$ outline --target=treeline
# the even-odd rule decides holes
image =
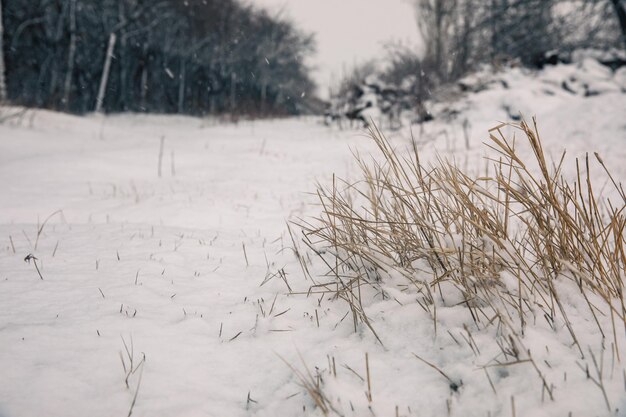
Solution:
[[[172,112],[192,114],[238,114],[261,115],[298,114],[307,111],[315,88],[304,60],[314,49],[313,37],[297,30],[291,22],[233,0],[1,0],[4,19],[4,57],[6,68],[6,86],[8,100],[19,105],[42,107],[80,113],[103,110],[109,112]]]

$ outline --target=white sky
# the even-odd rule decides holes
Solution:
[[[380,55],[386,42],[396,40],[418,45],[420,37],[411,0],[248,0],[253,4],[274,11],[281,11],[293,19],[299,28],[315,34],[317,42],[317,53],[312,63],[317,69],[314,76],[320,87],[320,94],[326,97],[329,86],[337,82],[344,70],[350,70],[355,64]]]

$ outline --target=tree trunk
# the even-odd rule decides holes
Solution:
[[[4,32],[3,28],[2,7],[2,0],[0,0],[0,103],[5,102],[7,98],[7,94],[5,74],[4,48],[3,45],[3,32]]]
[[[230,104],[231,112],[234,113],[236,108],[236,87],[237,77],[235,72],[231,73],[230,94]]]
[[[113,53],[117,37],[115,33],[111,33],[110,35],[104,66],[99,89],[96,105],[95,112],[101,112],[106,92],[111,63],[113,57]]]
[[[146,103],[148,87],[148,79],[147,58],[142,69],[140,81],[140,111],[147,112],[146,107],[147,103]]]
[[[128,101],[128,83],[127,79],[128,69],[125,64],[128,57],[127,50],[127,40],[128,38],[126,34],[125,27],[121,27],[120,30],[120,37],[117,56],[117,60],[119,64],[119,82],[120,86],[118,94],[119,98],[119,108],[123,111],[127,111],[128,107],[127,103]],[[118,20],[120,24],[127,21],[126,17],[126,13],[124,5],[127,2],[121,1],[118,4]]]
[[[626,8],[621,0],[611,0],[613,5],[620,25],[625,49],[626,49]]]
[[[185,58],[181,58],[180,69],[179,80],[178,109],[178,113],[181,114],[184,112],[185,86],[186,68],[185,62]]]
[[[443,38],[442,40],[443,32],[443,12],[442,10],[443,6],[442,4],[443,0],[440,0],[435,2],[435,26],[436,30],[435,37],[435,65],[438,72],[438,75],[443,76],[443,67],[442,63],[443,57]]]
[[[69,108],[69,102],[71,86],[75,63],[76,43],[76,4],[77,0],[71,0],[70,11],[70,40],[67,69],[64,85],[63,104],[66,110]]]
[[[496,52],[498,49],[498,32],[497,17],[496,19],[497,13],[496,14],[497,7],[496,0],[492,0],[491,5],[490,13],[491,27],[491,57],[492,65],[495,61],[496,56]]]
[[[56,102],[55,98],[57,91],[58,80],[61,74],[60,73],[61,69],[59,65],[59,50],[61,50],[63,46],[62,37],[63,39],[64,20],[65,14],[68,8],[69,1],[62,2],[63,3],[57,19],[56,28],[51,39],[53,46],[49,48],[50,62],[50,79],[48,88],[48,95],[46,101],[53,106],[58,106],[58,102]]]
[[[265,77],[264,75],[261,87],[261,97],[260,110],[261,116],[265,116],[266,112],[267,88],[267,80],[266,82]]]
[[[129,55],[127,51],[127,36],[123,33],[120,39],[120,45],[118,50],[120,74],[119,73],[120,81],[120,89],[119,93],[120,97],[120,107],[122,111],[127,111],[129,107],[129,90],[132,86],[129,89],[129,83],[128,81],[130,69],[129,65]]]

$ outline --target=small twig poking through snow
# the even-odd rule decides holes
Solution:
[[[242,331],[239,331],[236,335],[229,339],[229,342],[231,342],[238,338],[242,333]]]
[[[127,417],[131,417],[138,395],[139,389],[141,384],[143,372],[143,366],[142,366],[140,371],[137,385],[129,411]],[[144,359],[145,361],[145,357],[144,355]]]
[[[172,149],[170,154],[171,158],[171,176],[174,177],[175,177],[176,173],[175,164],[175,151],[173,150]]]
[[[429,366],[435,370],[443,376],[450,384],[450,388],[453,392],[457,392],[462,385],[463,385],[462,381],[456,382],[452,379],[444,372],[439,368],[433,364],[420,357],[414,353],[412,353],[417,359]]]
[[[142,359],[135,366],[134,347],[133,340],[131,335],[130,344],[130,349],[123,336],[122,338],[125,354],[121,351],[119,352],[126,379],[124,381],[127,389],[130,389],[129,378],[138,371],[140,371],[135,391],[127,417],[131,417],[136,403],[142,379],[143,372],[146,359],[146,355],[142,351]]]
[[[511,404],[512,416],[515,417],[516,417],[516,412],[514,396],[511,396]]]
[[[255,403],[256,405],[257,401],[253,399],[252,399],[250,390],[248,391],[246,403],[246,410],[250,410],[249,409],[251,403]]]
[[[604,357],[604,348],[601,353],[600,363],[599,365],[591,348],[589,348],[589,353],[590,353],[595,370],[596,370],[597,378],[593,378],[590,374],[587,367],[587,377],[601,390],[605,403],[609,412],[611,408],[608,398],[604,385],[603,377]]]
[[[497,396],[497,392],[492,380],[485,366],[483,369],[486,376],[489,382],[491,388],[495,395],[496,394]]]
[[[158,159],[158,177],[161,178],[162,176],[162,163],[164,148],[164,144],[165,138],[163,135],[160,140],[160,145]]]
[[[606,166],[603,160],[598,153],[599,152],[594,152],[594,155],[603,168],[605,172],[610,179],[614,186],[617,191],[618,189],[620,196],[621,196],[624,203],[626,203],[626,193],[625,193],[621,183],[621,181],[618,186],[611,173]]]
[[[134,350],[134,346],[132,336],[130,342],[130,348],[126,341],[122,336],[122,340],[125,352],[120,351],[120,357],[125,374],[125,378],[124,381],[127,388],[130,388],[129,380],[131,376],[135,374],[141,367],[142,369],[146,359],[145,353],[142,352],[142,358],[139,363],[135,364]],[[132,406],[131,411],[132,413]]]
[[[24,230],[22,230],[22,233],[25,238],[28,242],[31,247],[33,246],[32,243],[32,242]]]
[[[36,270],[41,280],[45,280],[44,279],[37,264],[37,260],[39,260],[32,254],[28,254],[24,259],[24,261],[30,264],[31,259],[32,260]]]
[[[465,140],[465,144],[466,150],[470,150],[470,135],[471,125],[468,119],[466,117],[463,121],[463,131]]]
[[[38,228],[35,242],[34,247],[35,252],[37,249],[39,239],[43,231],[45,226],[49,220],[57,214],[62,214],[62,210],[57,210],[48,216],[44,221]]]
[[[245,258],[247,268],[249,265],[249,263],[246,250],[245,243],[242,242],[243,253]]]
[[[372,397],[371,382],[369,364],[369,360],[368,353],[366,353],[365,356],[366,367],[367,387],[368,387],[367,396],[368,402],[372,403]]]
[[[313,376],[306,364],[300,353],[298,352],[305,371],[301,371],[296,368],[279,355],[277,355],[281,361],[290,368],[299,381],[299,383],[308,393],[317,406],[325,416],[333,414],[335,415],[342,416],[342,414],[335,408],[330,400],[323,390],[322,385],[323,382],[319,375]]]

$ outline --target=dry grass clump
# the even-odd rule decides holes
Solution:
[[[613,178],[598,154],[594,155],[620,200],[617,204],[600,199],[593,184],[589,157],[576,161],[577,177],[571,182],[562,173],[565,154],[555,163],[546,159],[534,119],[531,127],[525,121],[513,126],[521,132],[522,140],[505,138],[501,125],[490,130],[488,146],[497,155],[490,159],[496,173],[482,177],[472,176],[453,163],[440,159],[428,166],[422,162],[416,144],[408,155],[397,152],[376,128],[370,132],[382,155],[382,159],[367,161],[357,156],[364,180],[356,183],[334,180],[331,187],[318,187],[322,212],[317,220],[301,224],[307,244],[327,263],[330,281],[312,286],[311,291],[331,293],[349,303],[355,324],[360,321],[375,331],[363,309],[365,287],[375,287],[390,274],[401,274],[415,291],[421,294],[420,303],[431,312],[436,324],[436,296],[444,299],[456,291],[477,326],[504,325],[514,337],[523,334],[528,321],[543,317],[554,328],[557,318],[567,327],[578,350],[584,356],[561,300],[561,289],[573,283],[591,312],[603,336],[607,331],[596,318],[600,311],[611,315],[614,338],[617,326],[626,326],[626,309],[624,305],[626,198],[623,188]],[[426,261],[429,274],[418,270]],[[596,306],[597,300],[604,302],[606,306]]]

